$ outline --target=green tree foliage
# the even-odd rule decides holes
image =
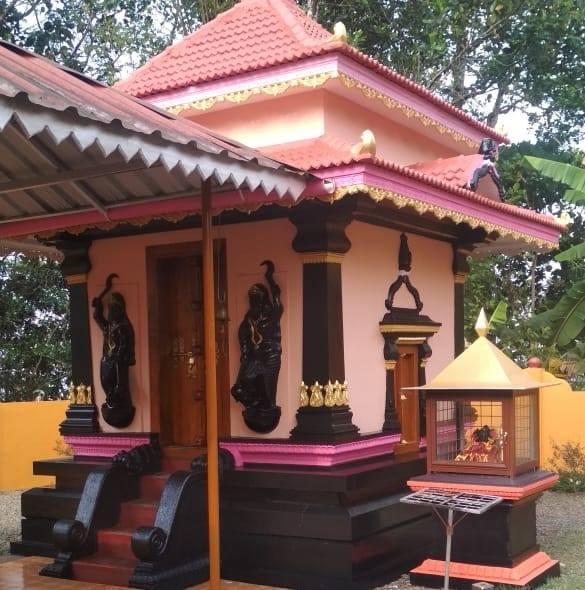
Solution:
[[[0,402],[33,400],[41,393],[44,399],[58,399],[66,387],[66,380],[70,373],[70,356],[68,310],[68,293],[57,263],[50,260],[9,255],[0,257],[0,345]]]
[[[480,307],[485,305],[487,312],[492,312],[500,301],[508,302],[508,323],[494,327],[494,335],[500,345],[522,365],[532,355],[538,356],[547,364],[553,359],[578,359],[583,357],[585,346],[582,338],[573,337],[567,341],[555,338],[554,323],[547,321],[531,323],[530,318],[553,308],[562,300],[572,286],[582,283],[585,272],[585,258],[563,259],[555,252],[540,254],[524,254],[516,256],[494,256],[472,261],[472,269],[466,284],[466,336],[470,341],[474,339],[473,326]],[[503,149],[499,167],[507,192],[507,200],[517,205],[556,215],[567,213],[573,221],[560,240],[560,250],[564,251],[585,241],[585,210],[576,202],[569,202],[563,198],[566,187],[526,166],[524,157],[553,158],[566,164],[576,164],[583,156],[578,152],[560,149],[558,145],[541,143],[536,145],[525,143]],[[580,362],[572,365],[575,373],[570,379],[575,386],[580,387],[584,383],[585,366]]]
[[[404,74],[486,120],[493,127],[501,115],[518,108],[529,113],[541,136],[565,139],[582,130],[585,101],[585,3],[581,0],[391,0],[307,0],[320,21],[329,28],[336,20],[342,20],[347,26],[353,44]]]

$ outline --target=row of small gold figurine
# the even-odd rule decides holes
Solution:
[[[300,403],[300,407],[320,407],[324,406],[329,407],[349,405],[349,394],[347,380],[342,385],[337,379],[333,384],[330,379],[327,384],[323,386],[317,381],[310,387],[302,381],[299,389]]]
[[[68,388],[68,397],[70,404],[83,405],[88,405],[93,403],[91,386],[87,386],[83,384],[76,386],[71,382]]]

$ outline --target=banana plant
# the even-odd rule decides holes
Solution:
[[[585,329],[585,277],[575,283],[556,304],[553,308],[535,316],[531,321],[536,328],[547,325],[551,328],[551,337],[550,342],[562,346],[568,345],[581,335]],[[529,165],[543,175],[568,187],[564,196],[567,201],[579,205],[585,202],[585,169],[567,164],[530,156],[524,156]],[[585,259],[585,242],[576,245],[558,254],[554,259],[560,262]]]

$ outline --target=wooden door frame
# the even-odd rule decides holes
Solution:
[[[157,266],[160,261],[166,259],[202,255],[202,241],[190,241],[146,247],[146,268],[149,360],[151,431],[160,433],[160,404],[161,400],[160,381],[160,343],[159,338],[160,304],[158,288]],[[230,420],[229,335],[226,329],[225,344],[225,356],[223,362],[224,371],[218,371],[218,401],[223,407],[220,417],[219,431],[221,435],[230,436]],[[214,244],[214,255],[218,255],[220,261],[219,278],[226,286],[226,306],[227,304],[227,267],[226,244],[225,239],[215,239]]]

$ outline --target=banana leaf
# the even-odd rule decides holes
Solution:
[[[585,328],[585,280],[581,280],[570,288],[568,292],[561,298],[554,308],[538,315],[531,319],[530,323],[536,327],[549,326],[551,329],[551,343],[556,343],[561,346],[565,346],[571,343],[582,333]]]
[[[507,302],[501,300],[497,305],[489,320],[489,325],[495,324],[498,325],[503,325],[507,323],[507,316],[508,306]]]
[[[576,204],[578,204],[585,201],[585,192],[573,189],[569,189],[564,193],[564,198],[569,202]]]
[[[529,156],[525,156],[525,159],[532,167],[543,175],[568,186],[573,190],[581,193],[585,192],[585,169],[575,166],[546,159]]]
[[[561,262],[566,261],[577,260],[581,260],[585,259],[585,242],[575,245],[564,251],[560,253],[555,256],[555,260]]]

